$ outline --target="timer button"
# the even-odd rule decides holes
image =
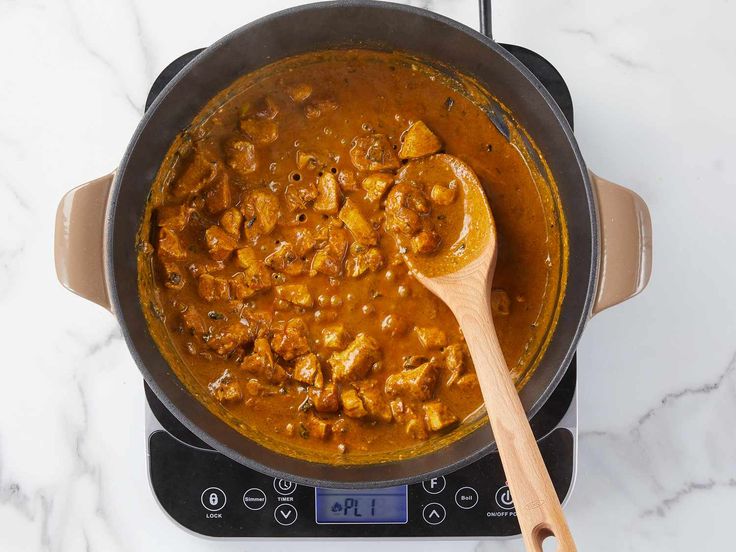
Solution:
[[[439,494],[445,489],[446,485],[446,480],[444,476],[438,478],[434,478],[424,481],[422,485],[425,491],[430,494]]]
[[[274,511],[274,517],[277,522],[278,523],[283,526],[289,526],[296,522],[298,515],[296,508],[290,503],[281,503]]]
[[[423,508],[422,513],[425,522],[431,525],[436,525],[441,524],[445,520],[446,516],[446,510],[441,504],[437,503],[429,503]]]
[[[495,495],[495,500],[497,505],[501,508],[505,510],[512,510],[514,507],[513,500],[511,496],[510,491],[506,484],[498,489]]]
[[[474,488],[466,486],[461,488],[456,492],[455,497],[455,501],[458,506],[463,509],[471,509],[477,505],[479,498],[478,492]]]
[[[279,494],[284,495],[290,495],[293,493],[297,486],[296,484],[290,481],[283,479],[275,479],[273,484],[274,488]]]
[[[255,511],[262,509],[266,503],[266,496],[263,490],[256,488],[250,488],[244,493],[243,498],[244,505],[249,509]]]
[[[204,490],[201,496],[201,502],[203,507],[208,510],[214,512],[221,510],[226,505],[226,495],[222,490],[216,487],[211,487]]]

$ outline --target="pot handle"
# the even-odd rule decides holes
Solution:
[[[600,267],[596,295],[591,316],[635,296],[645,288],[651,276],[652,264],[652,228],[650,214],[647,206],[640,196],[628,189],[604,179],[590,172],[590,176],[596,196],[599,212],[600,248]]]
[[[111,306],[106,286],[104,270],[104,230],[106,209],[114,173],[114,172],[84,184],[68,192],[62,199],[57,209],[54,242],[54,250],[57,279],[69,290],[109,310]]]

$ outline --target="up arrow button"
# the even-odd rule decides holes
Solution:
[[[436,525],[441,524],[445,520],[446,516],[446,510],[441,504],[437,503],[429,503],[423,508],[422,513],[425,522],[431,525]]]

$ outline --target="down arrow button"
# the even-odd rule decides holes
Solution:
[[[281,503],[274,511],[274,517],[277,523],[283,526],[289,526],[296,522],[298,515],[296,508],[292,505],[287,503]]]

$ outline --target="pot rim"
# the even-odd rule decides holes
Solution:
[[[414,483],[457,470],[477,460],[496,447],[487,422],[459,440],[464,440],[485,429],[490,432],[487,443],[453,462],[446,463],[436,469],[418,472],[411,476],[389,477],[379,480],[341,480],[301,475],[283,471],[234,450],[195,423],[184,408],[173,400],[145,364],[122,316],[123,306],[115,277],[113,231],[122,181],[128,164],[144,130],[172,90],[197,67],[204,64],[235,38],[255,28],[281,18],[336,8],[354,7],[398,12],[402,15],[429,19],[466,35],[499,56],[525,78],[538,92],[555,118],[580,171],[586,196],[585,200],[590,216],[591,250],[590,269],[587,275],[587,287],[581,315],[571,332],[571,337],[559,368],[546,387],[526,410],[530,420],[544,404],[563,376],[575,352],[593,303],[599,266],[599,240],[597,207],[589,175],[571,128],[562,112],[548,91],[525,66],[496,42],[463,24],[441,15],[423,9],[396,3],[370,0],[337,0],[291,7],[262,17],[238,28],[219,39],[200,53],[173,77],[158,95],[142,118],[131,138],[114,178],[106,211],[104,237],[104,272],[113,313],[118,318],[128,349],[151,389],[173,415],[191,431],[213,448],[240,463],[273,477],[283,477],[301,484],[312,486],[355,488],[380,487]],[[372,464],[349,466],[319,464],[329,470],[343,470],[347,473],[383,464]],[[253,443],[255,447],[264,447],[238,432],[239,437]],[[187,395],[201,407],[205,407],[186,390]],[[427,455],[442,454],[444,447]],[[415,457],[395,461],[403,464]],[[297,461],[308,464],[316,464],[303,460]]]

